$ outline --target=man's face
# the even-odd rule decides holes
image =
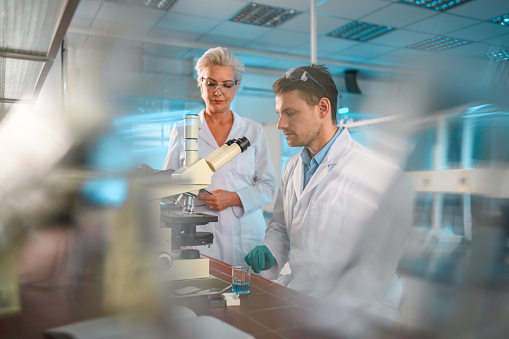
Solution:
[[[284,134],[289,146],[294,147],[304,146],[311,147],[316,143],[320,134],[322,127],[322,121],[319,119],[318,106],[310,107],[300,96],[299,89],[276,95],[275,99],[276,105],[276,112],[280,115],[277,126]]]

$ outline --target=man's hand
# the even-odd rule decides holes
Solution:
[[[276,264],[276,260],[268,248],[264,245],[260,246],[257,246],[246,255],[244,259],[249,266],[251,266],[254,272],[258,273],[262,270],[266,270],[272,268]]]
[[[221,211],[228,207],[235,206],[243,206],[241,201],[237,193],[219,189],[209,192],[212,194],[199,194],[197,198],[213,211]]]

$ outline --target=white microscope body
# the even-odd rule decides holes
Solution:
[[[151,186],[147,193],[149,200],[150,215],[160,217],[161,213],[160,199],[181,194],[186,194],[186,205],[183,212],[173,216],[173,220],[189,220],[193,222],[202,218],[210,220],[203,222],[217,221],[217,217],[203,214],[194,214],[194,199],[198,196],[200,189],[205,189],[210,185],[212,174],[250,146],[249,140],[244,137],[235,140],[231,140],[202,159],[198,159],[198,116],[189,114],[184,117],[186,121],[185,132],[185,146],[186,156],[185,165],[176,171],[168,170],[159,171],[150,175],[149,182]],[[172,239],[172,227],[167,227],[158,217],[156,222],[159,227],[156,246],[159,250],[159,269],[164,280],[175,280],[205,278],[209,277],[209,259],[198,255],[190,258],[180,258],[180,244],[175,245],[175,233]],[[179,226],[178,232],[186,233]],[[208,243],[201,243],[205,245],[211,245],[212,240]],[[172,249],[172,244],[177,247]],[[186,237],[192,237],[192,233]],[[183,246],[189,245],[183,242]]]

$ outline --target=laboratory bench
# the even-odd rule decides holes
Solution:
[[[189,308],[199,316],[211,316],[229,324],[259,339],[285,338],[292,339],[307,339],[311,338],[324,339],[342,339],[337,335],[320,331],[313,327],[313,320],[319,312],[315,299],[252,273],[251,278],[251,290],[249,294],[240,295],[241,302],[239,306],[231,306],[211,307],[208,296],[203,295],[177,298],[173,300],[174,304]],[[428,333],[399,327],[392,329],[380,328],[380,335],[376,338],[407,339],[421,339],[428,338]],[[231,266],[210,257],[210,276],[226,281],[231,283]],[[225,291],[231,293],[231,288]]]
[[[252,273],[251,278],[251,292],[240,296],[240,306],[228,306],[212,307],[208,295],[169,297],[168,302],[175,306],[184,306],[191,310],[199,317],[210,316],[230,325],[258,339],[285,338],[299,339],[304,338],[312,338],[331,339],[340,337],[311,328],[317,312],[316,305],[310,297]],[[20,295],[21,313],[0,316],[0,339],[43,339],[45,331],[58,327],[108,316],[101,304],[101,294],[86,284],[86,279],[79,282],[75,292],[60,287],[48,280],[44,286],[20,286]],[[227,287],[231,282],[231,266],[220,261],[210,258],[209,276],[225,281]],[[427,337],[411,333],[407,333],[399,328],[391,331],[381,329],[380,338],[418,339]],[[224,291],[231,292],[231,287]]]
[[[298,292],[254,274],[251,274],[251,290],[249,294],[240,295],[240,306],[210,307],[209,298],[205,295],[178,298],[174,299],[175,304],[188,307],[199,316],[206,315],[214,317],[258,338],[268,339],[275,338],[334,338],[325,334],[311,333],[305,328],[312,324],[313,303],[311,298]],[[231,279],[231,266],[226,263],[210,258],[210,275],[230,283]],[[231,293],[231,288],[225,291]]]

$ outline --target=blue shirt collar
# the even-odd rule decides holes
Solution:
[[[328,152],[330,148],[341,132],[343,128],[339,128],[335,134],[327,144],[312,158],[310,157],[309,150],[305,147],[301,154],[301,158],[304,164],[307,168],[309,170],[313,173],[318,167],[325,157]]]

